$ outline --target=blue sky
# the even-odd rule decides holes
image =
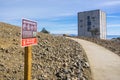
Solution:
[[[37,22],[38,24],[38,31],[39,31],[44,27],[49,31],[52,33],[60,33],[73,34],[77,34],[77,13],[80,12],[89,10],[100,9],[105,12],[107,13],[107,34],[110,35],[120,35],[120,0],[0,0],[0,22],[4,22],[9,23],[15,25],[21,26],[21,21],[23,18],[33,20]]]

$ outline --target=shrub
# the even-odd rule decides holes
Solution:
[[[41,31],[43,33],[45,33],[49,34],[51,32],[47,31],[44,27]]]

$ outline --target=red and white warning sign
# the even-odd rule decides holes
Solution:
[[[21,41],[22,46],[28,46],[37,44],[37,37],[36,39],[37,31],[37,23],[36,22],[24,19],[22,19],[22,43]]]

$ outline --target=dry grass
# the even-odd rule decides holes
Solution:
[[[105,40],[93,38],[81,37],[77,37],[79,38],[87,40],[98,44],[99,45],[100,45],[106,48],[120,56],[120,40]]]

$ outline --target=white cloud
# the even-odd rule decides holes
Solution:
[[[106,0],[96,0],[98,1],[94,0],[93,1],[77,0],[63,0],[59,1],[55,0],[42,0],[44,1],[38,0],[12,0],[14,1],[8,0],[4,0],[0,1],[1,4],[0,7],[1,12],[0,17],[6,17],[4,18],[8,17],[6,18],[17,17],[15,18],[19,17],[19,18],[23,17],[34,18],[34,17],[39,18],[47,18],[59,16],[66,16],[73,15],[77,15],[77,12],[95,9],[99,9],[99,8],[104,10],[104,6],[111,5],[119,4],[120,2],[120,1]],[[105,9],[105,11],[110,11],[106,9]],[[113,12],[112,8],[111,11],[112,12]],[[99,6],[100,5],[102,6]]]
[[[115,6],[120,5],[120,1],[116,0],[118,1],[114,0],[115,1],[111,0],[113,1],[108,1],[102,4],[102,5],[107,6]]]
[[[109,14],[114,13],[120,13],[120,8],[119,10],[120,4],[120,0],[86,0],[0,0],[1,5],[0,6],[1,13],[0,14],[0,21],[8,22],[12,24],[19,25],[21,25],[21,20],[22,18],[26,18],[34,20],[38,20],[38,25],[41,27],[46,27],[50,29],[51,29],[51,31],[55,32],[55,28],[57,29],[56,32],[65,33],[76,33],[77,31],[77,23],[76,24],[77,18],[77,13],[83,11],[91,10],[96,9],[101,9]],[[109,18],[111,23],[113,21],[112,18],[120,18],[120,16],[118,15],[108,15],[107,18]],[[120,24],[113,24],[108,23],[108,28],[111,27],[119,27]],[[69,19],[65,19],[67,15],[67,17],[72,16],[74,16],[74,20],[72,17],[73,21],[69,21]],[[115,20],[116,22],[114,23],[118,23],[120,21],[116,20]],[[61,17],[64,17],[63,20],[62,21]],[[76,18],[76,22],[75,20]]]
[[[108,24],[108,27],[119,27],[120,29],[120,24]]]
[[[120,16],[110,15],[106,17],[110,18],[119,18]]]
[[[73,30],[61,30],[57,31],[52,31],[53,35],[54,33],[59,34],[77,34],[77,31]]]

